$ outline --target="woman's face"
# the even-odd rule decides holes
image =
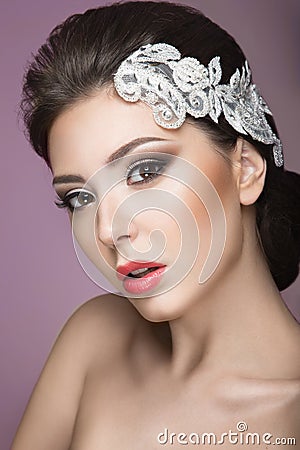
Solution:
[[[49,152],[56,192],[74,210],[69,210],[75,236],[83,250],[122,295],[126,296],[145,318],[152,321],[172,320],[187,312],[197,302],[203,301],[233,266],[235,260],[240,255],[242,238],[240,206],[236,178],[232,168],[216,150],[207,135],[187,121],[177,130],[160,128],[154,121],[151,109],[143,103],[127,103],[115,94],[103,90],[91,98],[78,102],[59,116],[54,123],[49,134]],[[122,281],[117,276],[117,269],[131,261],[153,263],[163,267],[141,278],[136,272]],[[210,254],[210,267],[206,270],[207,280],[199,284],[199,276]],[[136,266],[126,267],[132,271]]]

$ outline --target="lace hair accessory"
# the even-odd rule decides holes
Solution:
[[[163,43],[158,43],[153,45],[149,44],[141,47],[121,63],[114,77],[114,85],[119,95],[125,100],[131,102],[143,101],[152,108],[155,121],[160,127],[173,129],[178,128],[183,124],[187,113],[196,118],[203,117],[209,115],[214,122],[218,124],[218,119],[222,111],[228,123],[237,131],[265,144],[273,144],[273,155],[276,166],[280,167],[284,164],[281,142],[267,122],[265,114],[273,115],[259,93],[255,84],[251,84],[251,72],[246,60],[241,72],[237,69],[230,79],[229,84],[220,84],[222,73],[219,56],[214,57],[206,67],[196,59],[191,57],[181,58],[180,52],[173,46]]]

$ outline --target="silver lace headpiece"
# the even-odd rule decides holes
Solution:
[[[220,84],[222,73],[219,56],[214,57],[206,67],[196,59],[191,57],[181,58],[180,52],[173,46],[163,43],[158,43],[153,45],[149,44],[141,47],[121,63],[114,77],[114,85],[119,95],[125,100],[131,102],[143,101],[152,108],[155,121],[160,127],[173,129],[178,128],[183,124],[187,113],[196,118],[203,117],[209,115],[214,122],[218,124],[218,119],[222,111],[228,123],[237,131],[265,144],[273,144],[273,155],[276,166],[280,167],[284,164],[281,142],[267,122],[265,114],[273,115],[259,93],[255,84],[251,84],[251,72],[246,60],[241,72],[238,68],[230,79],[229,84]]]

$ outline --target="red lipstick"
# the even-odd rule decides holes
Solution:
[[[123,283],[125,290],[133,294],[140,294],[153,288],[159,284],[162,275],[165,270],[166,266],[157,262],[137,262],[131,261],[124,265],[117,266],[117,276]]]

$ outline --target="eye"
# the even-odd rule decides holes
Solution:
[[[127,184],[130,185],[147,183],[151,182],[154,178],[158,177],[164,171],[166,164],[167,166],[167,161],[156,159],[151,159],[146,159],[138,160],[129,165],[126,172],[126,176]]]
[[[95,195],[88,191],[81,189],[77,189],[71,191],[64,195],[63,199],[60,199],[54,203],[60,208],[68,208],[72,213],[75,209],[77,210],[89,205],[89,204],[94,203],[96,199]]]

